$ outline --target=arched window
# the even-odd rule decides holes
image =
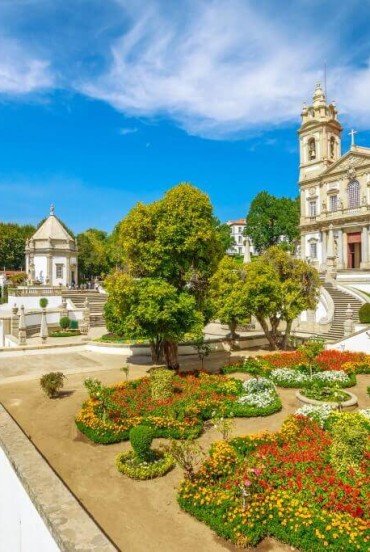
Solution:
[[[356,180],[352,180],[354,181],[349,182],[347,190],[348,190],[348,202],[349,208],[354,208],[359,206],[360,204],[360,185],[358,181]]]
[[[315,140],[316,139],[312,138],[308,141],[308,156],[309,160],[313,160],[316,159],[316,145]]]

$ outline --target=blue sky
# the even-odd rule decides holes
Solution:
[[[336,100],[343,126],[343,152],[349,148],[348,132],[353,125],[358,131],[357,143],[370,146],[370,35],[368,31],[370,1],[299,0],[282,2],[265,0],[0,0],[0,220],[36,223],[47,214],[50,203],[56,204],[56,212],[76,233],[92,226],[110,231],[137,201],[151,202],[180,181],[189,181],[210,194],[217,215],[223,220],[245,216],[250,201],[260,190],[293,197],[297,194],[298,152],[296,131],[303,100],[310,100],[316,81],[322,79],[324,62],[327,66],[328,100]]]

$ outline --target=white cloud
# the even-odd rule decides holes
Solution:
[[[39,58],[30,54],[26,46],[14,39],[2,38],[0,41],[0,94],[14,95],[25,94],[38,90],[50,88],[54,85],[54,79],[48,61]]]
[[[138,128],[134,127],[123,127],[119,129],[119,134],[123,136],[134,133],[138,132]]]
[[[324,59],[335,59],[330,71],[331,91],[336,93],[340,109],[350,112],[361,122],[370,111],[370,97],[368,93],[370,81],[369,64],[359,71],[353,69],[348,58],[338,56],[340,46],[337,38],[340,34],[334,24],[346,25],[344,15],[333,19],[332,27],[318,25],[309,3],[302,2],[297,12],[292,6],[290,16],[264,9],[265,3],[228,0],[185,2],[188,10],[183,17],[175,17],[173,11],[163,9],[164,3],[141,3],[131,12],[132,26],[126,34],[115,41],[111,48],[112,60],[109,69],[93,82],[85,81],[78,86],[86,94],[105,101],[126,114],[143,116],[168,115],[190,133],[216,138],[262,128],[266,129],[298,120],[302,101],[313,92],[315,81],[323,74]]]

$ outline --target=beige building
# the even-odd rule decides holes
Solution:
[[[67,231],[63,225],[55,215],[53,206],[51,206],[50,215],[37,230],[33,236],[26,242],[26,271],[28,275],[28,279],[31,284],[38,282],[44,285],[55,286],[68,286],[78,281],[78,259],[77,242]]]
[[[300,146],[300,169],[299,180],[301,204],[301,217],[300,221],[301,237],[300,256],[304,259],[309,259],[316,268],[330,276],[335,274],[337,270],[350,269],[370,269],[370,246],[369,242],[370,222],[370,148],[355,146],[355,131],[351,132],[351,148],[342,156],[341,149],[341,138],[342,128],[338,120],[338,112],[334,103],[328,104],[321,86],[317,84],[314,94],[312,105],[303,107],[301,127],[298,131]]]

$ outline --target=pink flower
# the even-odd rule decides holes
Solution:
[[[252,485],[252,482],[250,480],[246,479],[244,480],[244,484],[247,488],[248,487]]]
[[[253,468],[252,470],[256,476],[258,476],[262,473],[261,470],[257,469],[258,468]]]

